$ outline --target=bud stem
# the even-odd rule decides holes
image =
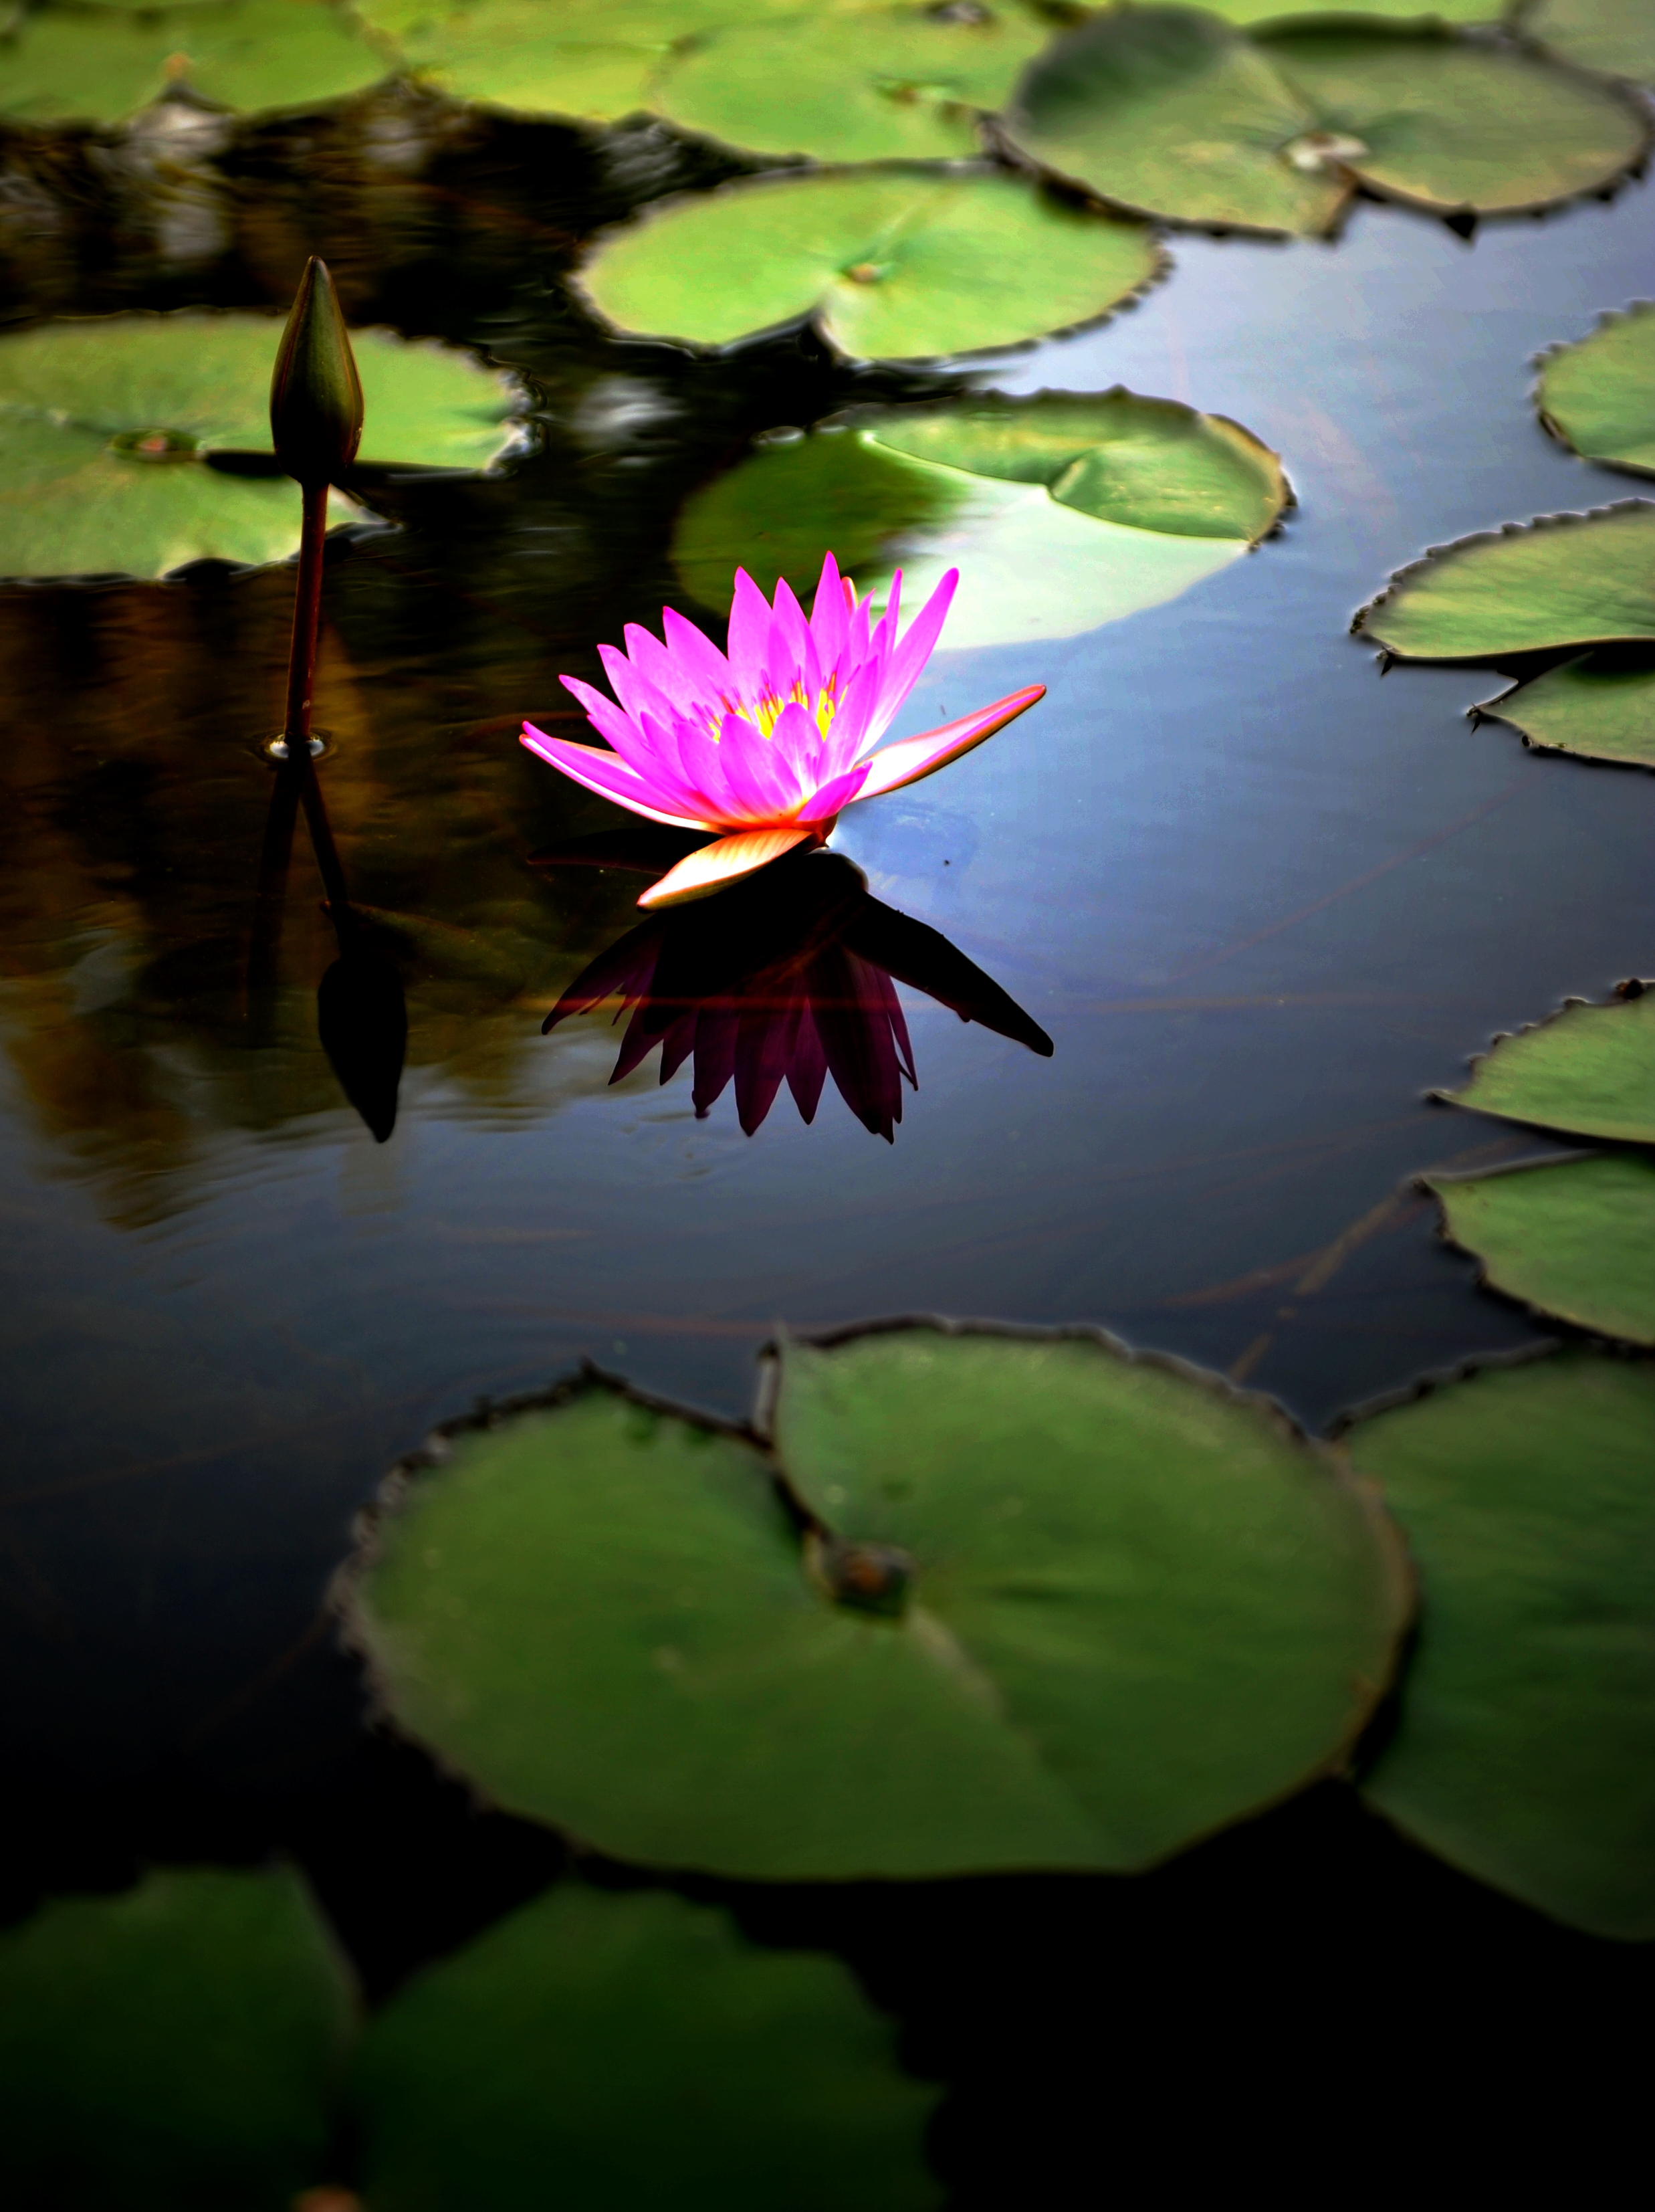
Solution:
[[[287,756],[280,774],[296,786],[342,950],[351,925],[347,888],[322,801],[310,749],[329,486],[325,483],[302,486],[302,526],[283,736]]]

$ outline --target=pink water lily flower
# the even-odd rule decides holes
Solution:
[[[637,624],[626,628],[627,653],[598,648],[619,705],[577,678],[561,678],[611,751],[549,736],[526,724],[521,742],[577,782],[648,818],[678,828],[718,832],[716,841],[690,854],[637,902],[652,908],[706,896],[806,842],[824,842],[841,808],[927,776],[991,735],[1044,696],[1044,685],[1031,685],[956,721],[875,751],[931,654],[959,580],[951,569],[899,641],[900,572],[879,623],[828,553],[809,619],[785,580],[777,583],[773,607],[744,571],[737,571],[726,655],[673,610],[664,611],[664,644]]]

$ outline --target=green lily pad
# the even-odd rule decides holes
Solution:
[[[253,565],[288,556],[299,544],[299,498],[289,481],[233,475],[204,464],[214,452],[271,450],[267,393],[282,323],[271,316],[185,313],[64,320],[0,339],[0,574],[45,575],[118,572],[153,578],[203,556]],[[515,384],[465,354],[373,330],[354,334],[367,411],[362,460],[475,470],[486,467],[518,439]],[[355,513],[347,502],[333,510],[337,520]]]
[[[1269,1408],[1186,1370],[1132,1358],[1100,1338],[1009,1339],[917,1326],[820,1350],[787,1345],[773,1404],[778,1456],[820,1533],[802,1537],[755,1444],[597,1386],[452,1440],[451,1463],[417,1482],[384,1526],[355,1596],[355,1628],[393,1717],[503,1804],[567,1827],[621,1857],[764,1880],[924,1876],[1019,1866],[1123,1869],[1150,1863],[1337,1765],[1384,1687],[1409,1608],[1406,1569],[1384,1517]]]
[[[276,110],[323,104],[359,91],[389,75],[391,62],[363,33],[361,24],[349,9],[322,0],[213,0],[211,4],[154,9],[45,8],[21,16],[0,49],[0,113],[21,122],[52,126],[69,119],[112,122],[148,104],[180,80],[209,101],[233,109]]]
[[[1629,501],[1582,515],[1557,515],[1460,540],[1399,572],[1385,592],[1358,613],[1352,629],[1404,659],[1478,660],[1567,646],[1655,639],[1655,504]]]
[[[941,2196],[923,2160],[920,2136],[937,2094],[897,2071],[891,2031],[871,2010],[846,1968],[827,1956],[757,1949],[739,1937],[726,1914],[658,1891],[609,1895],[566,1881],[404,1986],[370,2027],[355,2092],[367,2198],[377,2212],[429,2212],[470,2204],[500,2212],[540,2212],[549,2204],[670,2206],[681,2212],[920,2212]]]
[[[1655,22],[1646,0],[1519,0],[1514,12],[1520,31],[1563,58],[1579,66],[1646,83],[1655,79]]]
[[[1203,0],[1204,9],[1239,26],[1253,27],[1301,19],[1335,16],[1345,23],[1354,18],[1405,21],[1414,26],[1441,24],[1467,25],[1492,23],[1500,15],[1500,0],[1349,0],[1348,5],[1313,4],[1313,0]]]
[[[1655,1936],[1655,1483],[1650,1480],[1650,1439],[1655,1433],[1655,1366],[1577,1350],[1515,1368],[1489,1370],[1357,1425],[1347,1441],[1355,1464],[1378,1480],[1407,1532],[1424,1589],[1424,1626],[1403,1692],[1399,1729],[1364,1784],[1367,1796],[1400,1826],[1452,1863],[1564,1921],[1601,1936],[1632,1939]]]
[[[956,173],[894,169],[770,178],[670,202],[601,240],[579,278],[596,312],[614,328],[714,347],[809,316],[840,353],[862,358],[929,358],[1017,344],[1046,332],[1097,319],[1143,288],[1163,267],[1163,257],[1145,229],[1065,204],[1004,173]]]
[[[1443,1205],[1448,1236],[1481,1261],[1488,1284],[1543,1313],[1607,1336],[1655,1346],[1655,1164],[1640,1156],[1609,1154],[1519,1167],[1482,1176],[1426,1178]]]
[[[1556,349],[1544,358],[1537,398],[1543,420],[1555,434],[1584,457],[1641,474],[1655,474],[1655,305],[1640,301],[1622,314],[1603,316],[1597,329],[1584,341]]]
[[[973,396],[928,406],[863,411],[803,438],[765,444],[686,502],[675,529],[672,559],[685,591],[710,610],[727,606],[735,567],[743,565],[768,592],[782,576],[799,592],[813,586],[824,545],[882,606],[895,568],[903,568],[905,594],[925,593],[951,565],[962,574],[943,643],[949,648],[1073,635],[1169,599],[1241,556],[1278,521],[1291,496],[1276,456],[1237,425],[1173,402],[1142,398],[1119,388],[1101,395]]]
[[[1472,1079],[1462,1091],[1438,1094],[1456,1105],[1531,1125],[1612,1141],[1655,1144],[1655,991],[1641,990],[1610,1006],[1570,1005],[1543,1024],[1497,1041],[1489,1053],[1476,1061]]]
[[[1558,70],[1518,51],[1465,40],[1443,28],[1347,19],[1284,24],[1252,38],[1204,10],[1137,7],[1101,11],[1047,49],[1026,71],[1003,119],[1011,141],[1038,162],[1124,208],[1195,223],[1318,234],[1334,230],[1357,187],[1444,215],[1508,213],[1542,207],[1605,185],[1628,172],[1648,148],[1647,121],[1619,89]]]
[[[905,4],[864,9],[848,18],[843,12],[815,13],[725,32],[672,60],[655,88],[654,106],[678,125],[734,144],[779,155],[802,155],[828,161],[961,157],[981,150],[978,113],[999,106],[1023,65],[1052,36],[1052,26],[1009,0],[950,14],[907,0]]]
[[[58,1899],[0,1937],[0,2193],[15,2205],[50,2205],[55,2212],[288,2212],[295,2191],[321,2177],[355,2024],[352,1990],[298,1877],[289,1871],[253,1872],[157,1870],[124,1896]]]
[[[792,14],[799,0],[359,0],[360,12],[373,30],[422,81],[455,98],[518,112],[558,114],[609,122],[647,108],[655,79],[676,51],[727,25],[744,25],[767,14]]]
[[[1625,665],[1609,653],[1587,653],[1479,705],[1475,710],[1481,718],[1501,721],[1519,731],[1534,748],[1655,769],[1655,667]]]

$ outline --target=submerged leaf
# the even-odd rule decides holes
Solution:
[[[1648,145],[1646,120],[1622,94],[1513,50],[1462,39],[1439,25],[1341,18],[1284,21],[1251,38],[1211,14],[1176,6],[1101,10],[1031,64],[1005,113],[1011,140],[1041,164],[1125,208],[1201,224],[1316,234],[1333,229],[1357,188],[1446,214],[1498,213],[1538,208],[1614,182],[1638,161]]]
[[[282,325],[272,316],[185,312],[57,321],[0,340],[0,574],[45,575],[120,572],[151,578],[204,556],[253,565],[285,557],[299,543],[299,500],[288,481],[230,474],[203,465],[206,455],[227,451],[272,452],[268,396]],[[363,461],[482,469],[516,442],[517,386],[469,355],[374,330],[353,334],[367,407]]]
[[[212,0],[166,9],[45,7],[29,14],[18,11],[0,48],[0,112],[23,123],[52,125],[70,118],[112,122],[155,100],[168,88],[182,83],[206,100],[232,109],[276,110],[330,102],[377,82],[391,72],[389,58],[362,34],[362,25],[348,8],[324,0]]]
[[[979,151],[979,112],[999,106],[1023,64],[1051,36],[1051,25],[1012,0],[955,11],[902,0],[900,4],[864,8],[856,13],[810,12],[720,34],[673,58],[658,81],[653,105],[676,124],[734,144],[781,155],[799,154],[829,161],[967,156]]]
[[[1544,358],[1537,398],[1543,419],[1554,434],[1583,457],[1642,474],[1655,474],[1655,305],[1640,301],[1621,314],[1603,316],[1597,329],[1582,342],[1557,348]]]
[[[1424,1590],[1424,1627],[1402,1692],[1399,1727],[1365,1784],[1366,1794],[1400,1826],[1464,1870],[1592,1934],[1629,1939],[1655,1937],[1655,1483],[1650,1480],[1650,1437],[1655,1434],[1655,1366],[1581,1350],[1513,1368],[1488,1370],[1356,1425],[1347,1441],[1355,1465],[1379,1480],[1408,1534]]]
[[[1482,1261],[1488,1284],[1545,1314],[1603,1335],[1655,1346],[1655,1162],[1637,1155],[1608,1155],[1522,1165],[1489,1175],[1425,1178],[1443,1205],[1448,1237]]]
[[[1476,660],[1579,644],[1655,639],[1655,504],[1628,502],[1581,515],[1554,516],[1460,540],[1398,573],[1387,590],[1359,613],[1352,628],[1403,658]]]
[[[1655,768],[1655,666],[1626,665],[1618,654],[1595,652],[1569,661],[1477,706],[1480,718],[1501,721],[1519,731],[1536,749],[1569,752],[1585,757]]]
[[[888,169],[765,179],[670,203],[601,239],[579,279],[597,313],[615,328],[715,347],[809,316],[840,353],[862,358],[929,358],[1021,343],[1046,331],[1099,319],[1149,282],[1161,266],[1159,251],[1143,228],[1062,204],[1008,173]]]
[[[937,2094],[896,2069],[892,2036],[837,1959],[749,1945],[723,1912],[658,1891],[611,1894],[565,1881],[404,1985],[370,2027],[355,2095],[369,2201],[377,2208],[488,2206],[489,2212],[541,2212],[549,2201],[576,2206],[669,2206],[687,2212],[923,2212],[940,2194],[922,2159],[921,2130]]]
[[[452,1462],[415,1484],[360,1584],[355,1626],[396,1717],[505,1805],[559,1823],[621,1857],[762,1879],[918,1876],[1025,1865],[1122,1869],[1149,1864],[1337,1765],[1383,1689],[1409,1607],[1402,1558],[1384,1518],[1267,1407],[1188,1371],[1131,1358],[1100,1338],[1009,1339],[917,1326],[820,1350],[786,1346],[774,1410],[777,1454],[805,1508],[826,1524],[804,1540],[752,1443],[597,1387],[453,1439]],[[897,1550],[913,1563],[906,1590],[885,1610],[849,1601],[849,1585],[890,1582],[877,1561]]]
[[[1460,1091],[1440,1094],[1454,1104],[1535,1126],[1614,1141],[1655,1144],[1655,992],[1642,990],[1611,1006],[1571,1005],[1537,1027],[1498,1040],[1489,1053],[1476,1061],[1472,1080]]]
[[[990,393],[919,407],[863,411],[803,438],[764,445],[686,503],[675,532],[672,559],[686,590],[702,605],[720,605],[739,563],[769,589],[782,576],[797,591],[808,590],[825,543],[881,604],[900,565],[906,595],[927,592],[950,566],[961,572],[943,643],[949,648],[1075,634],[1171,599],[1238,557],[1277,523],[1290,497],[1277,457],[1237,425],[1173,402],[1147,399],[1118,389],[1098,396],[1046,392],[1020,400]]]
[[[0,2193],[15,2205],[48,2204],[61,2212],[287,2212],[296,2191],[322,2177],[355,2021],[352,1991],[300,1881],[290,1872],[246,1873],[203,1869],[155,1871],[125,1895],[57,1899],[0,1937]]]

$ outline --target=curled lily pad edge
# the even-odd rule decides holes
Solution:
[[[1595,1000],[1573,994],[1564,996],[1549,1014],[1523,1024],[1516,1030],[1494,1032],[1485,1050],[1468,1056],[1466,1083],[1458,1089],[1434,1087],[1425,1094],[1432,1103],[1444,1104],[1524,1127],[1549,1131],[1558,1129],[1560,1125],[1527,1121],[1467,1097],[1465,1092],[1484,1062],[1494,1055],[1502,1045],[1556,1027],[1568,1015],[1581,1009],[1608,1012],[1655,992],[1655,979],[1631,975],[1616,984],[1608,1000]],[[1579,1135],[1585,1133],[1562,1128],[1562,1135]]]
[[[1646,481],[1655,477],[1655,464],[1641,464],[1618,458],[1584,454],[1544,405],[1544,386],[1548,363],[1561,356],[1580,349],[1609,328],[1646,316],[1655,316],[1655,299],[1634,298],[1620,307],[1599,311],[1591,329],[1579,338],[1554,340],[1531,357],[1531,364],[1538,373],[1529,396],[1541,427],[1547,435],[1573,458],[1589,466],[1605,469]],[[1652,421],[1655,423],[1655,399],[1652,399]]]
[[[1381,1485],[1351,1465],[1334,1436],[1313,1436],[1275,1398],[1169,1352],[1131,1346],[1100,1325],[1021,1323],[918,1311],[797,1329],[776,1322],[755,1348],[758,1370],[752,1416],[743,1421],[643,1389],[586,1357],[546,1387],[494,1401],[481,1397],[471,1411],[437,1424],[421,1443],[398,1459],[352,1521],[350,1549],[330,1578],[322,1604],[336,1622],[340,1645],[363,1670],[366,1720],[374,1728],[415,1747],[481,1808],[499,1809],[487,1788],[461,1764],[402,1721],[379,1662],[363,1599],[367,1584],[386,1554],[386,1539],[425,1482],[452,1462],[454,1442],[537,1413],[554,1413],[595,1390],[751,1449],[797,1540],[800,1573],[828,1602],[818,1554],[839,1537],[791,1481],[775,1450],[771,1431],[786,1343],[826,1352],[869,1338],[910,1333],[1033,1344],[1082,1343],[1130,1367],[1150,1370],[1195,1387],[1227,1407],[1259,1417],[1279,1442],[1297,1451],[1357,1509],[1383,1568],[1382,1601],[1389,1623],[1389,1649],[1381,1679],[1365,1685],[1344,1730],[1319,1762],[1275,1794],[1186,1840],[1138,1872],[1175,1861],[1216,1836],[1265,1814],[1326,1780],[1359,1781],[1366,1741],[1400,1692],[1415,1644],[1422,1601],[1419,1574],[1402,1526],[1388,1508]],[[506,1808],[562,1836],[576,1856],[610,1856],[602,1847],[515,1807]],[[952,1879],[945,1874],[891,1877],[912,1883]]]
[[[1408,584],[1437,562],[1478,546],[1549,531],[1586,526],[1603,516],[1640,510],[1655,511],[1655,497],[1628,497],[1602,507],[1539,514],[1521,521],[1509,521],[1440,545],[1428,546],[1416,559],[1392,571],[1383,588],[1353,613],[1347,633],[1378,647],[1386,664],[1433,667],[1498,665],[1500,661],[1555,649],[1560,660],[1597,646],[1625,643],[1650,644],[1648,637],[1630,640],[1617,633],[1599,637],[1559,641],[1555,647],[1505,648],[1464,654],[1417,654],[1391,646],[1373,627],[1373,620]]]
[[[1067,337],[1101,328],[1116,316],[1135,308],[1174,272],[1174,258],[1156,232],[1166,227],[1160,218],[1143,216],[1100,200],[1094,193],[1026,165],[989,158],[929,161],[894,158],[862,162],[787,162],[725,179],[706,190],[691,186],[643,203],[634,211],[584,237],[576,264],[564,273],[563,283],[574,302],[603,337],[617,343],[656,344],[700,361],[725,360],[809,330],[835,361],[852,366],[872,362],[931,367],[953,362],[996,359],[1026,353],[1055,337]],[[1143,229],[1150,266],[1138,283],[1094,314],[1016,339],[941,355],[846,355],[822,326],[821,301],[797,313],[722,343],[700,342],[669,333],[646,331],[615,322],[598,307],[584,282],[584,273],[608,244],[683,207],[702,205],[749,191],[826,178],[856,179],[876,174],[910,174],[921,180],[1012,178],[1070,206],[1080,206],[1094,217]]]

